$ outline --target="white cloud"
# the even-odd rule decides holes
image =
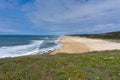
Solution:
[[[77,26],[75,26],[74,28],[71,28],[71,27],[67,29],[66,27],[62,28],[59,27],[57,28],[57,27],[52,28],[53,32],[57,34],[79,34],[79,33],[87,34],[87,33],[104,33],[104,32],[114,32],[114,31],[119,31],[119,28],[120,28],[120,24],[118,23],[117,24],[111,24],[110,22],[109,24],[101,24],[101,25],[99,24],[99,25],[94,25],[94,26],[88,27],[87,26],[85,27],[84,28],[82,27],[82,29],[81,29],[79,27],[77,28]],[[55,31],[58,31],[58,32],[55,32]],[[91,27],[92,27],[92,28]],[[60,29],[59,28],[60,28]],[[62,30],[61,30],[62,29]],[[60,31],[59,30],[60,30]]]
[[[37,27],[37,29],[41,30],[45,29],[44,30],[53,32],[58,33],[82,33],[89,32],[87,33],[96,32],[102,32],[109,31],[120,30],[119,21],[120,23],[120,4],[120,0],[35,0],[31,3],[32,2],[29,2],[23,5],[20,5],[17,9],[21,8],[21,9],[26,16],[24,17],[28,18],[33,25],[30,26],[35,27]],[[0,3],[0,8],[8,8],[16,7],[16,6],[20,0],[8,0],[12,2],[8,3],[4,3],[5,1],[6,0],[1,0]],[[0,22],[2,22],[2,26],[7,26],[4,28],[8,28],[11,26],[17,27],[14,22],[15,20],[9,20],[8,22],[4,23],[4,21],[1,21]],[[18,25],[21,25],[18,20]],[[7,23],[9,24],[6,24]]]
[[[105,28],[105,30],[109,30],[108,26],[104,24],[115,24],[115,22],[119,22],[120,18],[120,17],[117,16],[120,16],[120,8],[119,3],[120,5],[120,0],[68,0],[44,0],[46,1],[41,0],[37,0],[33,3],[29,3],[23,6],[22,9],[26,14],[34,25],[35,26],[42,28],[44,27],[45,28],[50,30],[51,31],[62,32],[64,33],[71,32],[72,29],[74,33],[75,32],[81,32],[89,30],[91,32],[95,32],[96,30],[92,28],[97,28],[98,30],[98,25],[102,25],[102,27],[99,27],[99,30],[101,30]],[[111,29],[116,28],[116,27],[110,27]],[[74,25],[71,26],[72,22]],[[117,27],[118,29],[119,27],[119,26]],[[77,29],[77,30],[75,29],[76,27]],[[88,2],[85,2],[86,1]],[[84,24],[86,25],[83,25]]]
[[[78,22],[91,20],[95,21],[96,20],[101,20],[102,18],[105,19],[113,18],[115,16],[111,16],[116,14],[119,15],[118,12],[120,12],[120,8],[119,3],[120,5],[120,0],[104,0],[104,1],[102,0],[98,2],[98,0],[93,1],[94,0],[88,0],[91,1],[85,4],[84,2],[84,4],[76,2],[73,2],[73,0],[66,1],[62,0],[50,0],[44,1],[40,0],[36,0],[34,4],[34,5],[30,6],[32,5],[26,5],[29,6],[28,10],[31,10],[32,7],[33,11],[32,13],[28,12],[27,14],[34,23],[39,23],[39,21],[56,22],[63,22],[61,23],[68,22]],[[96,3],[94,2],[96,1]]]

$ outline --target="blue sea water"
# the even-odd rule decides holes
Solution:
[[[23,56],[27,55],[31,55],[40,54],[47,53],[54,50],[60,49],[61,45],[60,43],[59,45],[60,36],[45,36],[41,35],[43,36],[35,35],[1,35],[0,38],[0,58],[11,57]]]

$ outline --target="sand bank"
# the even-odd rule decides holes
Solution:
[[[50,54],[63,53],[68,53],[70,54],[77,53],[75,54],[82,53],[95,51],[99,51],[112,50],[120,50],[120,43],[111,42],[104,40],[98,39],[94,39],[79,37],[75,37],[66,36],[62,37],[62,38],[60,42],[62,44],[63,44],[62,48],[59,50],[53,52]]]

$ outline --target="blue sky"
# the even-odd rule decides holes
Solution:
[[[120,31],[120,0],[0,0],[0,33],[1,35],[6,34],[17,34],[22,35],[27,34],[29,35],[34,34],[32,35],[38,34],[36,35],[45,34],[71,34],[82,33],[80,34],[87,33],[100,33],[116,31]]]

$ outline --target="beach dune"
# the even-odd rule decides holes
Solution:
[[[120,50],[120,43],[117,43],[104,40],[100,39],[95,39],[80,37],[74,37],[68,36],[64,36],[60,41],[61,44],[63,44],[62,48],[59,50],[53,52],[50,54],[64,53],[75,54],[89,52],[98,51],[113,50]]]

